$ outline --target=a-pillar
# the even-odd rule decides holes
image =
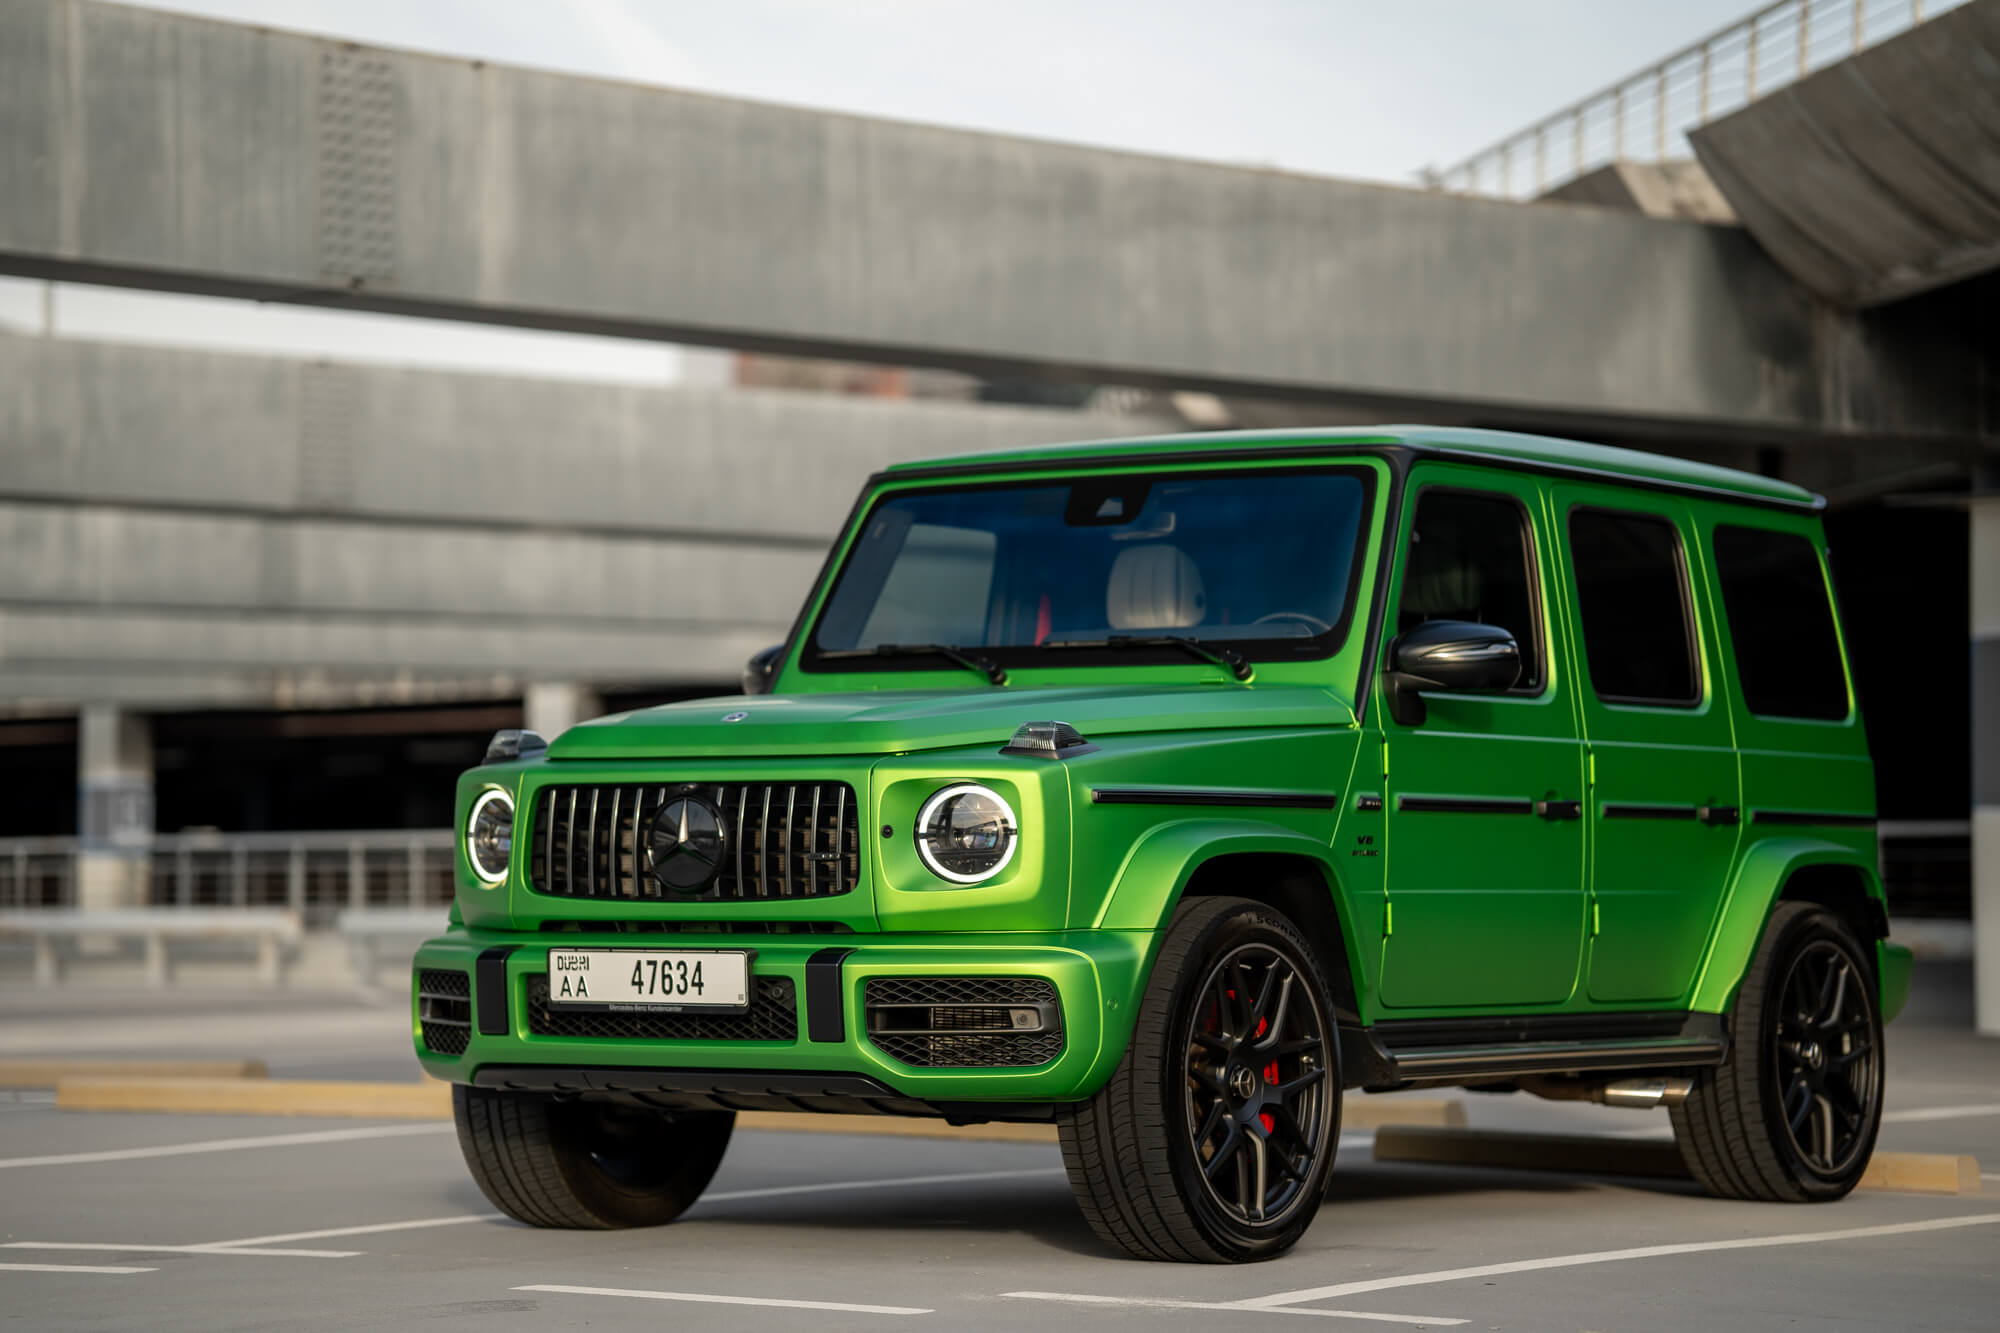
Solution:
[[[91,704],[81,711],[78,749],[78,826],[80,845],[77,867],[77,907],[88,909],[144,906],[148,898],[149,858],[154,826],[154,771],[150,718],[111,704]]]
[[[587,686],[569,682],[539,682],[528,685],[524,700],[524,726],[550,741],[576,723],[598,715],[602,712],[601,702],[595,692]]]
[[[1972,709],[1972,905],[1974,934],[1976,1026],[1982,1034],[2000,1036],[2000,492],[1988,490],[1972,499],[1969,525]]]

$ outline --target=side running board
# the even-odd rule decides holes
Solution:
[[[1523,1075],[1678,1069],[1719,1065],[1727,1056],[1730,1042],[1722,1016],[1703,1014],[1538,1018],[1463,1021],[1397,1020],[1342,1032],[1348,1086],[1403,1087],[1500,1080]]]

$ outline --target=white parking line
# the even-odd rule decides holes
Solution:
[[[2000,1103],[1916,1108],[1884,1112],[1880,1119],[1885,1123],[1907,1123],[1993,1116],[2000,1115]]]
[[[467,1214],[376,1224],[369,1224],[205,1243],[190,1248],[196,1252],[246,1252],[245,1247],[276,1245],[296,1241],[434,1228],[505,1219],[501,1213]]]
[[[73,1242],[17,1241],[7,1243],[0,1248],[87,1252],[183,1253],[188,1254],[221,1253],[260,1257],[341,1258],[355,1257],[363,1252],[353,1251],[252,1248],[221,1248],[205,1245]]]
[[[0,1159],[0,1169],[92,1163],[223,1152],[252,1149],[389,1138],[420,1134],[453,1133],[456,1128],[450,1124],[419,1123],[215,1140],[125,1149]]]
[[[1860,1228],[1652,1246],[1577,1254],[1367,1280],[1287,1291],[1232,1303],[1234,1308],[1249,1310],[1269,1309],[1367,1292],[1452,1282],[1466,1279],[1658,1257],[1731,1250],[1788,1246],[1919,1233],[2000,1223],[2000,1212]]]
[[[1239,1303],[1186,1301],[1158,1298],[1130,1298],[1071,1293],[1016,1291],[1003,1293],[1004,1297],[1090,1305],[1110,1305],[1124,1308],[1141,1307],[1182,1310],[1194,1309],[1245,1313],[1244,1307]],[[1456,1326],[1468,1323],[1468,1319],[1440,1316],[1412,1315],[1288,1306],[1256,1311],[1262,1313],[1309,1316],[1430,1326]]]
[[[156,1272],[158,1268],[148,1267],[29,1264],[0,1263],[0,1271],[105,1274],[131,1274]]]
[[[619,1297],[684,1302],[736,1305],[887,1315],[920,1315],[934,1313],[934,1309],[924,1308],[736,1296],[700,1293],[546,1284],[515,1286],[514,1291]]]

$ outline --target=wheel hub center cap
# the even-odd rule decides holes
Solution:
[[[1233,1067],[1227,1075],[1227,1086],[1232,1096],[1239,1101],[1248,1101],[1259,1090],[1260,1080],[1256,1072],[1248,1066],[1239,1064]]]
[[[1816,1069],[1820,1068],[1823,1063],[1824,1057],[1821,1046],[1815,1042],[1805,1042],[1800,1049],[1800,1056],[1802,1060],[1809,1068]]]

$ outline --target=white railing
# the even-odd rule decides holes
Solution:
[[[1436,190],[1504,198],[1533,198],[1560,184],[1615,161],[1663,160],[1691,157],[1685,134],[1773,91],[1959,5],[1967,0],[1781,0],[1449,167],[1422,171],[1423,183]]]
[[[387,907],[443,907],[451,902],[454,846],[449,829],[312,832],[155,834],[145,857],[148,867],[146,906],[290,907],[308,926],[328,925],[342,911]],[[0,839],[0,908],[77,907],[75,838]]]

